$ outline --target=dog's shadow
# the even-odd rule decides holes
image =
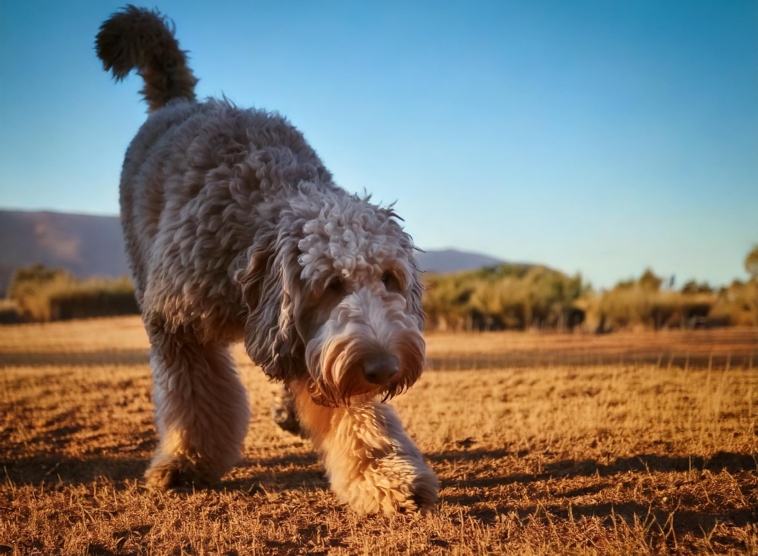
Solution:
[[[277,457],[261,459],[246,459],[235,467],[230,478],[223,479],[216,488],[231,490],[240,490],[251,493],[289,490],[297,488],[320,489],[328,489],[329,485],[323,468],[314,452],[290,454]]]
[[[37,367],[60,366],[74,366],[97,367],[105,365],[114,366],[132,366],[149,364],[149,349],[113,349],[88,352],[57,352],[31,351],[4,353],[0,353],[0,367]]]
[[[129,481],[141,478],[149,462],[148,459],[101,456],[89,457],[73,457],[51,454],[15,459],[11,461],[0,461],[4,481],[19,485],[39,486],[43,485],[77,485],[88,484],[104,479],[111,481],[118,488],[124,488]]]
[[[104,480],[110,482],[118,491],[141,482],[150,461],[147,457],[91,456],[75,457],[50,454],[0,461],[0,481],[9,482],[15,485],[29,485],[37,487],[43,485],[56,486],[84,485]],[[213,490],[241,491],[252,493],[289,490],[302,487],[328,489],[328,481],[314,452],[262,459],[246,459],[239,463],[229,477],[209,487]]]
[[[723,471],[734,473],[758,470],[758,463],[753,456],[737,453],[719,452],[710,458],[661,456],[656,454],[643,454],[632,457],[620,458],[609,464],[601,464],[593,460],[564,460],[544,464],[540,474],[505,473],[494,476],[482,477],[468,477],[463,480],[443,480],[440,487],[488,487],[516,483],[530,483],[553,478],[565,478],[614,475],[630,471],[664,472],[706,469],[716,473]],[[73,457],[49,454],[9,460],[0,460],[5,480],[34,485],[59,481],[71,484],[85,484],[102,477],[118,482],[141,478],[150,463],[148,458],[128,458],[115,456]],[[303,482],[327,485],[324,472],[314,451],[303,454],[290,454],[272,458],[243,460],[236,468],[244,477],[220,481],[219,487],[248,489],[261,482],[286,487],[296,484],[301,487]],[[449,451],[426,454],[433,467],[456,462],[485,458],[500,459],[517,454],[504,450],[483,450]],[[475,502],[454,496],[448,499],[452,502]]]

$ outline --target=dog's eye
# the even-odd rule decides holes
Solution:
[[[384,285],[386,290],[390,292],[400,292],[400,286],[398,281],[396,277],[390,272],[386,272],[382,275],[381,280]]]
[[[334,277],[327,284],[326,288],[327,290],[337,294],[344,295],[346,292],[345,284],[340,278]]]

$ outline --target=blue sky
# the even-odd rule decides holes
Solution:
[[[152,4],[174,19],[182,48],[189,49],[200,96],[226,95],[240,105],[280,111],[301,129],[346,190],[372,192],[377,200],[395,202],[418,246],[429,249],[452,247],[485,253],[508,260],[541,262],[570,273],[580,272],[598,288],[641,273],[648,265],[662,275],[675,274],[679,285],[691,277],[720,285],[746,276],[741,262],[758,237],[758,1],[585,1],[283,2],[166,1]],[[0,0],[0,208],[111,214],[118,213],[118,179],[124,150],[146,116],[136,75],[117,85],[103,72],[92,46],[99,25],[122,2]]]

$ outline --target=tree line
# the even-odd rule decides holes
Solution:
[[[708,284],[691,281],[678,290],[668,286],[648,268],[639,278],[620,282],[610,290],[595,291],[579,274],[571,276],[541,265],[505,264],[474,270],[442,274],[424,273],[425,290],[423,305],[429,330],[470,331],[511,330],[580,330],[601,333],[624,329],[694,328],[737,325],[758,327],[758,244],[746,257],[744,265],[751,277],[745,282],[736,280],[728,286],[713,290]],[[0,300],[0,323],[37,322],[139,313],[132,285],[128,277],[79,279],[64,270],[35,265],[16,270],[5,299]]]
[[[610,290],[595,291],[579,274],[573,276],[542,266],[506,264],[484,269],[445,274],[429,274],[425,276],[426,288],[423,304],[429,329],[458,331],[465,330],[569,330],[578,329],[600,333],[623,329],[700,328],[735,325],[758,326],[758,244],[745,258],[745,267],[751,278],[744,282],[736,280],[728,286],[713,290],[707,283],[688,282],[679,290],[666,286],[663,279],[647,268],[639,278],[620,282]]]

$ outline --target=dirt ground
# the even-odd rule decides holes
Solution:
[[[428,337],[430,369],[412,389],[392,402],[441,481],[440,502],[430,515],[361,516],[337,504],[309,442],[279,430],[267,416],[273,388],[237,345],[234,351],[255,412],[246,441],[243,460],[216,489],[184,494],[162,494],[144,490],[141,478],[156,445],[146,338],[137,317],[0,327],[0,554],[525,554],[648,554],[711,553],[758,554],[758,331],[752,329],[693,332],[630,333],[595,336],[518,333],[453,335],[433,334]]]

